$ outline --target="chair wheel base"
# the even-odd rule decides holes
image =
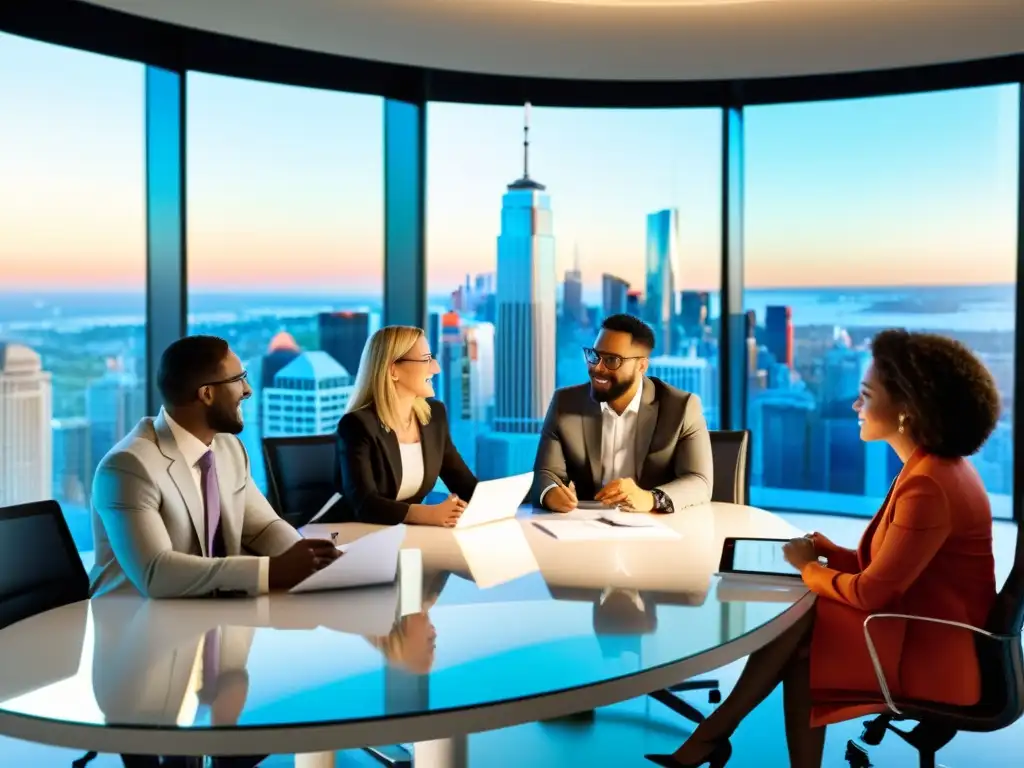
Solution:
[[[851,768],[871,768],[872,764],[870,761],[867,751],[862,747],[851,740],[848,741],[844,758],[848,763]]]

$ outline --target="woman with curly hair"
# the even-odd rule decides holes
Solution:
[[[732,693],[673,755],[647,755],[651,761],[664,766],[724,766],[731,755],[730,736],[744,718],[782,681],[789,762],[795,768],[820,768],[827,724],[887,710],[864,638],[863,623],[871,613],[890,612],[941,618],[981,627],[996,597],[990,504],[981,480],[967,457],[977,452],[996,426],[1000,409],[998,390],[987,368],[962,343],[933,334],[888,330],[877,335],[872,342],[872,361],[853,406],[858,415],[862,441],[886,441],[904,463],[879,511],[869,523],[856,550],[839,547],[817,532],[784,545],[784,554],[818,598],[812,611],[770,644],[751,655]],[[972,634],[954,627],[884,618],[872,623],[872,638],[893,697],[965,705],[976,704],[980,697],[980,674]]]

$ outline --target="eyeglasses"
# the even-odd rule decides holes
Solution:
[[[436,357],[431,354],[420,358],[400,358],[394,362],[399,363],[406,362],[417,363],[431,363],[436,361]]]
[[[247,371],[242,371],[240,374],[224,379],[205,383],[199,386],[215,386],[234,383],[241,381],[246,381],[248,375]]]
[[[619,355],[599,352],[593,348],[585,347],[583,351],[586,362],[590,366],[596,366],[602,361],[606,369],[614,371],[620,368],[624,360],[642,359],[647,356],[634,356],[624,357]]]

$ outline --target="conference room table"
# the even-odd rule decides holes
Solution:
[[[203,755],[295,754],[299,768],[332,766],[338,749],[410,743],[417,767],[468,765],[467,734],[571,715],[637,697],[713,671],[762,647],[802,617],[814,600],[803,588],[740,584],[715,576],[725,537],[787,538],[802,534],[778,516],[755,507],[712,503],[657,518],[680,535],[671,539],[557,540],[533,524],[549,516],[524,507],[514,519],[461,530],[408,526],[395,585],[327,592],[219,599],[145,600],[133,594],[113,594],[42,613],[0,630],[0,734],[52,745],[120,754]],[[203,645],[214,629],[220,651],[216,686],[198,694]],[[354,523],[307,528],[308,537],[334,532],[340,542],[350,542],[380,527]]]

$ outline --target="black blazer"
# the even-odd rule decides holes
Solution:
[[[478,481],[465,463],[452,441],[445,407],[440,401],[430,399],[431,417],[429,423],[421,427],[421,445],[423,453],[424,473],[423,484],[414,496],[404,501],[396,500],[402,477],[401,454],[397,436],[382,425],[373,406],[344,414],[338,425],[339,487],[342,498],[337,505],[342,520],[391,525],[403,522],[411,504],[420,503],[433,489],[439,476],[451,492],[469,501]]]

